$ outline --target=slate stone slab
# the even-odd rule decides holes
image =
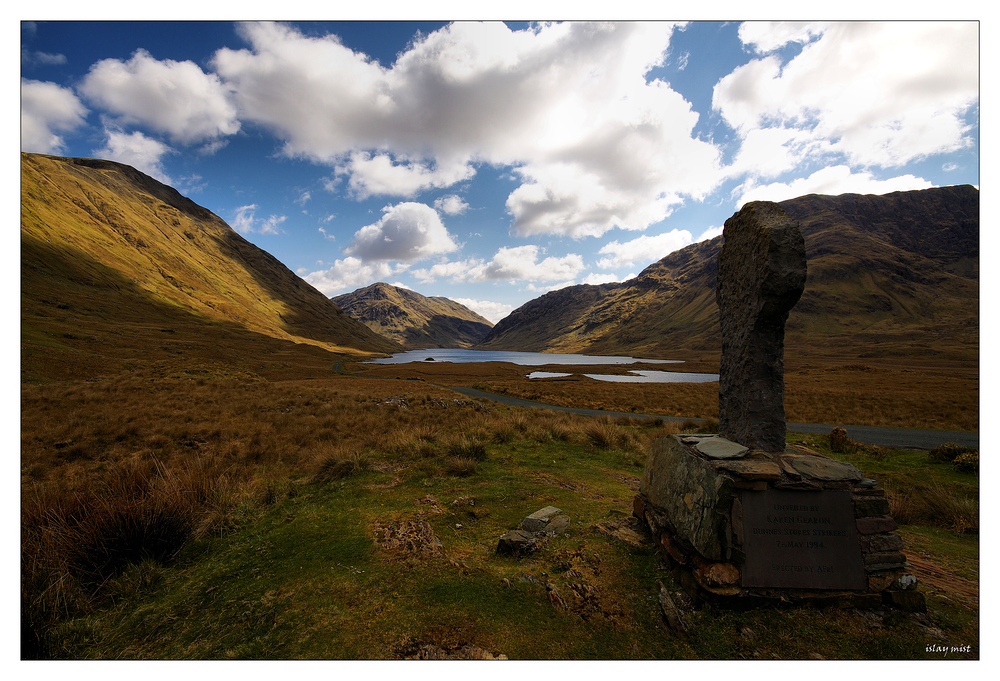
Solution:
[[[863,476],[859,469],[848,463],[818,456],[784,454],[781,458],[797,472],[805,478],[827,482],[837,482],[841,481],[856,482],[863,480]]]
[[[536,532],[544,530],[552,517],[561,512],[561,509],[551,506],[547,506],[535,512],[523,519],[520,525],[520,529],[530,532]]]
[[[864,590],[868,586],[850,492],[837,490],[825,490],[818,492],[803,492],[771,489],[763,492],[741,492],[743,548],[746,557],[741,577],[743,587],[836,590]]]
[[[650,449],[639,490],[664,516],[672,531],[685,538],[700,555],[712,560],[726,560],[730,558],[731,547],[727,540],[731,533],[728,519],[732,496],[732,479],[718,474],[710,462],[692,454],[686,446],[672,435],[656,439]]]
[[[720,437],[712,437],[702,439],[694,445],[695,449],[709,458],[714,459],[730,459],[739,458],[745,456],[750,450],[746,447],[730,440]]]
[[[789,313],[800,297],[806,281],[806,258],[804,241],[797,222],[790,219],[778,204],[771,202],[750,202],[725,222],[723,247],[718,258],[718,280],[716,299],[719,307],[722,345],[719,386],[719,435],[744,445],[768,452],[781,452],[785,449],[784,374],[783,359],[785,324]]]

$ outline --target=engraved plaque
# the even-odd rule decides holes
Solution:
[[[826,490],[815,492],[772,490],[758,492],[743,490],[742,495],[744,553],[746,557],[742,572],[742,586],[749,587],[843,590],[865,590],[867,584],[850,491]]]

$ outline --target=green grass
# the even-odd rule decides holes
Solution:
[[[926,636],[912,617],[833,608],[786,608],[731,612],[704,605],[689,612],[690,633],[674,633],[663,627],[658,608],[658,581],[676,590],[652,548],[630,548],[592,530],[595,522],[628,515],[638,468],[633,453],[580,443],[546,442],[517,438],[488,446],[488,455],[469,476],[430,475],[415,466],[395,474],[366,469],[329,483],[292,484],[275,502],[250,516],[236,532],[195,540],[168,566],[147,561],[131,568],[109,585],[110,604],[87,615],[63,622],[55,634],[62,643],[56,657],[99,659],[385,659],[413,653],[425,645],[451,652],[470,645],[512,659],[925,659]],[[496,539],[528,514],[546,505],[557,505],[574,519],[568,537],[552,538],[539,552],[521,560],[495,554]],[[375,543],[373,526],[409,519],[426,520],[444,545],[444,556],[426,557],[389,551]],[[906,527],[906,535],[947,556],[976,561],[979,553],[962,536],[940,528]],[[953,644],[970,643],[978,657],[977,612],[934,603],[938,626],[949,626]],[[551,603],[544,582],[554,585],[571,608],[563,611]],[[910,452],[878,461],[883,468],[905,469]],[[592,598],[573,601],[574,585],[589,586]],[[919,476],[948,473],[933,467]]]

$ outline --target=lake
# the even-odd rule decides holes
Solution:
[[[643,363],[680,363],[682,360],[661,360],[614,356],[593,356],[578,354],[566,354],[510,351],[482,351],[463,349],[426,349],[394,354],[390,357],[372,360],[368,363],[381,364],[397,364],[426,361],[430,360],[435,361],[460,363],[483,362],[505,362],[527,366],[540,366],[549,364],[570,365],[609,365]]]
[[[650,364],[666,364],[683,363],[679,360],[645,359],[624,356],[597,356],[574,354],[506,351],[482,351],[463,349],[423,349],[394,354],[390,357],[371,360],[367,363],[380,364],[400,364],[431,361],[436,362],[470,363],[475,362],[505,362],[525,366],[564,365],[612,365],[641,363]],[[642,370],[635,370],[625,375],[583,374],[590,378],[603,381],[637,383],[698,383],[718,381],[718,374],[708,374]],[[573,374],[536,371],[526,377],[533,379],[539,379],[569,376]]]

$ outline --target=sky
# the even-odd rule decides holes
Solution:
[[[807,194],[878,193],[980,182],[980,25],[977,21],[672,22],[659,20],[597,22],[399,21],[283,22],[181,21],[23,21],[20,25],[20,150],[110,159],[128,164],[180,190],[330,297],[381,281],[458,301],[494,322],[547,291],[571,285],[625,281],[678,248],[720,234],[725,221],[750,199],[779,201]]]

